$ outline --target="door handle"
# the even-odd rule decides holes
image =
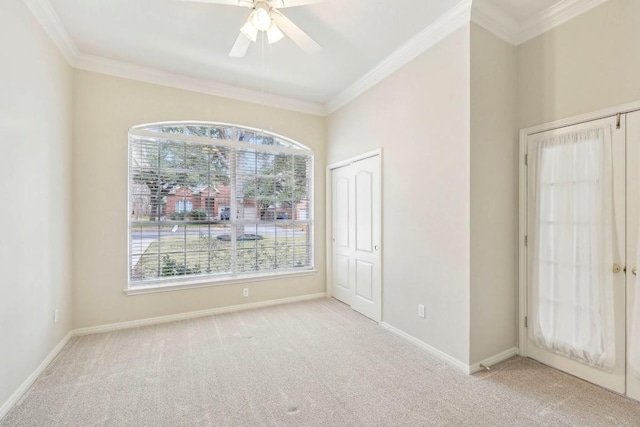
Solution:
[[[374,251],[375,249],[376,251],[379,249],[378,245],[375,245],[374,247]]]
[[[632,274],[635,275],[637,275],[637,267],[634,267],[632,270]]]
[[[613,266],[612,270],[614,274],[620,273],[622,269],[620,265],[614,263]]]

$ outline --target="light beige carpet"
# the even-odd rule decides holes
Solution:
[[[469,376],[392,335],[335,300],[317,300],[307,302],[215,316],[97,335],[74,338],[46,370],[24,397],[0,423],[4,426],[407,426],[434,425],[467,426],[636,426],[640,425],[640,404],[529,360],[516,357],[494,367],[492,371]]]

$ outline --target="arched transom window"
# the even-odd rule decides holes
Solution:
[[[129,288],[183,284],[192,280],[213,281],[238,277],[280,274],[312,269],[312,187],[313,152],[302,145],[283,137],[246,127],[214,123],[174,123],[148,125],[130,129],[129,139]]]

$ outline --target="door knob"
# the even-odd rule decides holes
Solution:
[[[621,269],[621,266],[617,264],[614,264],[612,270],[614,274],[620,273]]]
[[[635,275],[637,275],[637,267],[634,267],[632,270],[632,274]]]

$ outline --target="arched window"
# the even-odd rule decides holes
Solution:
[[[180,284],[192,280],[210,281],[249,276],[280,274],[312,269],[312,199],[313,152],[306,147],[284,137],[234,124],[194,123],[153,124],[132,128],[129,135],[129,288]]]

